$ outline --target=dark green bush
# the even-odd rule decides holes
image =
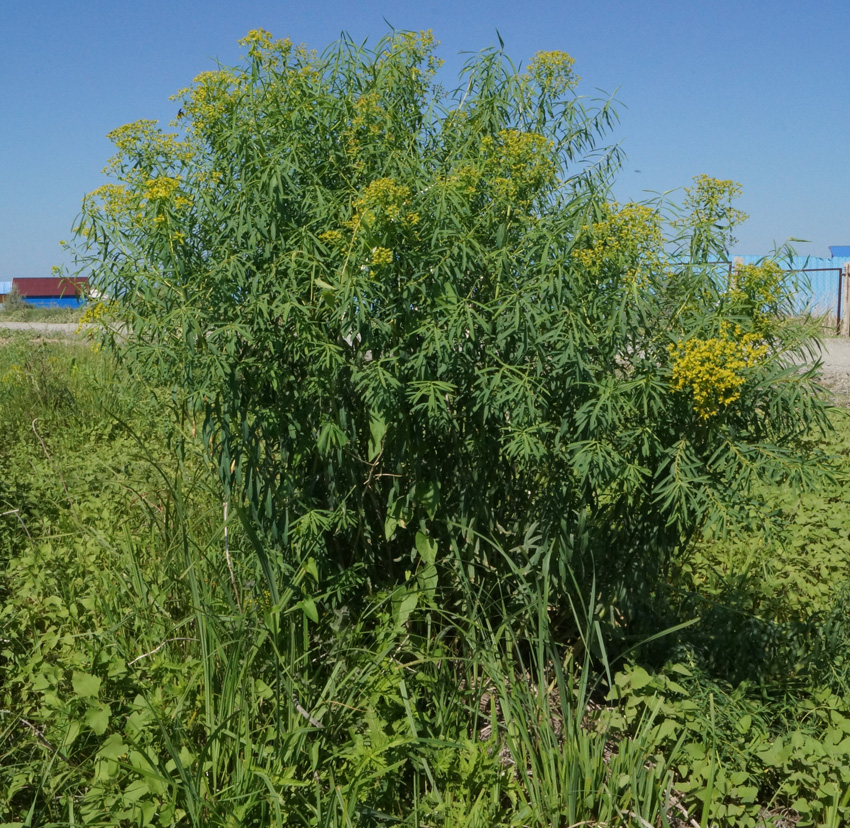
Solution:
[[[393,34],[371,50],[344,39],[319,56],[258,30],[242,41],[249,53],[241,66],[202,74],[180,95],[182,137],[162,133],[150,122],[133,123],[113,132],[115,181],[87,197],[78,232],[79,260],[92,270],[92,286],[114,302],[102,333],[125,360],[185,392],[229,494],[260,529],[259,552],[272,541],[292,560],[315,559],[322,574],[363,563],[372,582],[407,583],[432,598],[448,548],[484,571],[544,570],[562,595],[577,564],[624,588],[657,580],[664,564],[702,525],[754,520],[749,484],[755,479],[804,481],[817,463],[795,441],[813,426],[825,427],[825,404],[809,371],[793,367],[811,357],[810,331],[785,321],[791,290],[768,264],[737,279],[716,261],[739,214],[729,205],[735,184],[701,177],[689,192],[681,217],[669,229],[654,206],[612,203],[607,190],[619,156],[601,143],[616,117],[610,102],[592,104],[578,96],[570,56],[541,52],[521,71],[499,50],[487,50],[469,59],[455,93],[434,83],[437,62],[430,34]]]

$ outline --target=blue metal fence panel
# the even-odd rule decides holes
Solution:
[[[26,297],[27,304],[40,307],[51,307],[76,308],[84,304],[84,300],[76,297]]]

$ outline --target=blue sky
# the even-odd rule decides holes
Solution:
[[[118,125],[148,117],[167,125],[177,112],[169,97],[215,63],[235,64],[240,51],[236,41],[257,26],[320,50],[346,30],[357,39],[376,39],[388,31],[384,18],[398,29],[433,29],[449,73],[462,63],[461,53],[496,44],[498,29],[513,60],[526,62],[538,50],[563,49],[575,57],[583,94],[616,93],[621,119],[612,136],[628,156],[614,193],[622,200],[686,186],[700,173],[739,181],[745,190],[738,206],[752,216],[739,230],[735,253],[765,253],[791,236],[811,241],[796,247],[805,254],[828,255],[829,244],[850,244],[850,166],[846,159],[850,130],[850,62],[843,56],[850,27],[850,2],[814,0],[808,4],[759,0],[685,2],[681,0],[539,0],[348,2],[273,0],[141,0],[82,0],[76,3],[30,0],[26,3],[3,2],[0,11],[0,278],[49,275],[52,264],[67,264],[58,241],[68,238],[83,195],[103,183],[101,171],[112,150],[104,135]]]

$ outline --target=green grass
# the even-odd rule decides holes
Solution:
[[[627,825],[662,818],[670,772],[663,760],[648,767],[645,743],[633,738],[609,759],[606,737],[583,726],[590,655],[581,663],[548,640],[545,605],[537,606],[538,629],[518,634],[510,617],[493,629],[479,607],[496,598],[466,579],[468,615],[447,619],[423,597],[415,606],[405,590],[372,594],[355,570],[318,591],[312,561],[272,560],[273,588],[251,550],[252,539],[232,514],[225,542],[223,506],[202,452],[167,416],[167,401],[132,383],[85,348],[33,345],[21,339],[0,351],[0,419],[9,438],[0,452],[3,663],[0,709],[0,820],[18,824],[165,825],[570,825],[582,819]]]
[[[29,322],[52,323],[78,323],[85,308],[40,307],[30,305],[12,310],[0,308],[0,322]]]
[[[848,824],[850,741],[846,656],[849,648],[847,462],[850,416],[836,411],[830,449],[841,463],[836,481],[801,499],[780,489],[764,493],[782,517],[780,533],[705,540],[675,567],[644,634],[696,620],[623,656],[614,620],[587,596],[573,608],[577,637],[552,641],[547,579],[522,563],[540,549],[503,550],[527,605],[521,618],[492,610],[512,600],[458,559],[444,562],[462,577],[463,611],[449,618],[412,585],[375,593],[356,567],[317,587],[313,562],[273,557],[264,570],[255,548],[265,544],[231,511],[226,522],[220,491],[188,424],[169,417],[170,397],[131,380],[85,346],[37,344],[15,336],[0,351],[0,638],[0,822],[23,825],[335,826],[364,825],[449,826],[664,826],[685,812],[700,825],[754,826],[791,813],[803,826]]]

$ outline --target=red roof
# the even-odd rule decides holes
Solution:
[[[80,295],[88,281],[86,277],[45,277],[43,278],[14,278],[13,283],[17,285],[22,297],[68,297]]]

